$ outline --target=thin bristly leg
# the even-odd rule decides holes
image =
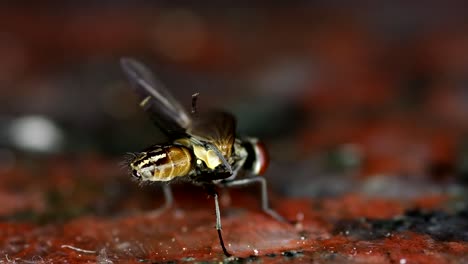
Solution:
[[[203,186],[209,195],[213,197],[215,202],[216,225],[216,227],[220,244],[224,253],[227,257],[230,257],[231,255],[227,250],[225,246],[224,241],[222,235],[221,215],[220,213],[218,195],[217,191],[215,190],[215,186],[211,184],[207,184]]]
[[[222,231],[221,220],[220,211],[219,207],[218,194],[215,192],[213,195],[215,202],[216,221],[216,227],[219,239],[222,249],[224,253],[227,257],[231,256],[231,255],[227,250],[224,243],[222,235]]]
[[[220,183],[224,186],[229,187],[243,186],[248,185],[254,183],[260,183],[261,191],[261,203],[262,209],[265,213],[269,215],[275,219],[281,222],[288,222],[285,218],[280,215],[274,210],[270,208],[269,203],[268,196],[266,179],[262,177],[258,176],[248,178],[229,181],[224,182]]]

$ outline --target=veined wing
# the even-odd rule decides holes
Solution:
[[[140,101],[140,106],[147,112],[156,124],[159,127],[170,137],[174,137],[180,133],[184,133],[191,125],[192,121],[190,117],[181,105],[166,89],[161,82],[156,79],[149,69],[140,62],[131,58],[121,58],[121,66],[128,78],[134,91],[135,91]]]

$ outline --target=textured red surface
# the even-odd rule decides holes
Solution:
[[[4,261],[45,261],[79,263],[100,261],[100,263],[143,262],[179,262],[260,260],[264,263],[280,263],[293,260],[298,263],[307,263],[313,261],[324,263],[404,263],[436,263],[462,262],[468,260],[468,243],[456,241],[437,241],[427,235],[413,232],[396,232],[390,233],[381,238],[365,240],[354,238],[345,232],[335,232],[335,223],[341,219],[371,218],[376,219],[383,219],[402,214],[405,209],[414,207],[420,202],[414,201],[404,204],[397,201],[378,199],[369,199],[355,194],[334,199],[300,200],[282,200],[277,202],[277,210],[288,219],[298,221],[295,225],[277,222],[257,210],[236,207],[223,208],[223,232],[227,247],[237,258],[226,259],[221,250],[214,227],[214,213],[211,207],[211,199],[196,205],[191,209],[173,209],[155,214],[139,213],[110,217],[81,216],[58,224],[49,224],[43,225],[4,221],[0,223],[0,251]],[[253,199],[245,198],[252,203]]]
[[[308,197],[301,199],[271,197],[278,212],[298,224],[278,223],[261,212],[255,194],[246,190],[234,191],[222,206],[223,232],[227,247],[236,258],[225,258],[218,243],[213,203],[201,190],[186,186],[175,190],[177,204],[174,209],[152,216],[149,212],[162,204],[161,190],[148,186],[139,186],[117,168],[116,161],[82,152],[73,157],[31,156],[19,154],[10,164],[8,158],[0,169],[0,263],[170,263],[211,262],[312,263],[468,263],[468,215],[466,202],[467,116],[466,76],[468,61],[468,43],[466,23],[449,12],[436,13],[426,16],[440,19],[443,23],[422,20],[420,8],[390,16],[369,12],[349,14],[337,6],[330,8],[271,9],[267,11],[220,11],[219,16],[204,16],[196,10],[184,10],[202,22],[204,42],[196,55],[180,58],[181,48],[198,47],[178,33],[155,39],[155,28],[163,22],[159,17],[177,15],[179,10],[138,8],[75,10],[67,5],[59,16],[56,9],[38,11],[33,7],[22,10],[0,9],[0,19],[5,27],[6,44],[0,45],[0,77],[11,89],[0,90],[11,117],[34,110],[54,113],[51,118],[69,115],[74,119],[77,109],[70,109],[74,87],[47,75],[72,65],[87,68],[91,61],[106,61],[116,67],[116,58],[129,53],[161,63],[163,67],[173,65],[177,76],[188,69],[216,76],[220,73],[255,75],[254,80],[266,78],[251,71],[269,71],[262,65],[271,61],[273,66],[287,54],[294,54],[307,64],[305,84],[301,91],[287,97],[306,114],[290,140],[277,146],[275,154],[279,161],[285,161],[286,169],[269,169],[267,179],[290,185],[281,189],[286,193]],[[326,162],[332,150],[353,145],[357,164],[344,173],[337,167],[332,173],[339,176],[319,186],[346,185],[338,191],[322,192],[312,188],[331,173],[316,168]],[[93,137],[93,131],[81,131],[83,123],[115,122],[115,127],[104,127],[106,139],[111,129],[124,130],[122,124],[102,113],[89,112],[74,128]],[[247,93],[282,97],[268,87]],[[93,91],[79,107],[87,108],[91,98],[101,98]],[[89,84],[107,72],[101,65]],[[214,88],[203,95],[210,97],[225,93]],[[123,135],[108,141],[132,141]],[[406,20],[416,22],[408,27],[397,25]],[[69,82],[87,86],[81,77]],[[112,110],[123,108],[112,100]],[[226,95],[238,94],[229,90],[221,99],[227,102]],[[393,29],[387,27],[389,21],[396,22]],[[390,9],[382,4],[386,15]],[[277,123],[276,115],[269,119]],[[293,188],[297,181],[300,188]]]

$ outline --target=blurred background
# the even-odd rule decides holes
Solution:
[[[98,4],[69,1],[53,4],[46,1],[39,6],[0,5],[0,196],[5,205],[0,211],[2,216],[28,212],[47,212],[51,208],[70,214],[91,210],[105,213],[123,205],[129,208],[145,208],[144,202],[131,203],[128,198],[141,190],[117,164],[124,160],[125,152],[134,152],[161,141],[158,131],[139,107],[119,66],[119,57],[130,56],[145,62],[176,97],[189,109],[192,93],[200,92],[198,104],[201,109],[222,108],[233,112],[238,119],[238,134],[260,137],[269,146],[272,162],[266,174],[276,194],[289,197],[324,197],[354,192],[374,196],[404,199],[430,194],[453,194],[463,196],[468,175],[468,29],[466,4],[462,1],[429,1],[423,6],[402,1],[377,1],[370,5],[346,4],[339,1],[301,1],[291,4],[236,8],[212,7],[197,4],[178,6],[166,1],[105,1]],[[144,188],[148,198],[155,189]],[[156,201],[146,203],[146,208],[154,208]]]

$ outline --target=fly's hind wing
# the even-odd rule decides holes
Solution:
[[[186,130],[191,126],[192,120],[180,103],[170,94],[164,86],[152,73],[147,67],[137,60],[130,58],[121,58],[121,67],[129,80],[132,88],[137,95],[140,101],[140,106],[149,114],[151,118],[156,124],[168,137],[173,138],[185,133]]]

